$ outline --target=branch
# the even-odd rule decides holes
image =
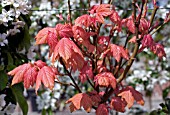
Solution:
[[[155,33],[166,24],[165,21],[164,23],[156,28],[151,34],[152,35]]]
[[[68,5],[69,15],[69,19],[72,26],[72,22],[71,9],[70,0],[68,0]]]
[[[71,83],[66,83],[58,81],[55,81],[55,82],[60,84],[63,85],[68,86],[72,86],[76,88],[75,85],[74,85]]]
[[[80,45],[78,45],[78,43],[73,39],[75,38],[71,38],[72,40],[76,45],[82,52],[82,53],[93,61],[92,57],[85,51],[82,49]]]
[[[92,8],[91,7],[90,4],[91,0],[88,0],[88,9]]]
[[[102,4],[102,0],[100,0],[100,4]]]
[[[152,24],[156,13],[158,9],[158,7],[156,6],[154,6],[154,9],[151,16],[150,23],[150,28]]]
[[[95,88],[95,87],[90,80],[88,76],[87,75],[87,80],[89,83],[93,88],[94,90]]]
[[[108,4],[112,4],[113,0],[109,0],[108,3]]]
[[[67,73],[70,78],[75,86],[75,87],[79,92],[80,94],[82,92],[77,84],[71,74],[67,69],[61,57],[60,60],[60,61]]]
[[[135,47],[133,51],[133,53],[129,60],[127,65],[124,71],[117,80],[117,83],[119,83],[124,79],[130,68],[133,63],[133,61],[134,61],[138,51],[140,43],[140,39],[138,39],[139,26],[141,17],[143,11],[143,7],[145,3],[143,2],[142,1],[142,6],[141,11],[139,15],[138,20],[136,20],[136,0],[133,0],[133,8],[134,12],[133,10],[134,16],[135,28],[135,32],[137,41],[135,45]],[[106,102],[108,98],[112,95],[114,91],[112,87],[108,92],[108,93],[104,95],[101,103],[102,103]]]
[[[135,47],[133,51],[133,53],[129,60],[127,65],[124,71],[121,75],[117,80],[117,83],[119,83],[124,79],[130,68],[133,63],[133,61],[134,61],[138,51],[140,44],[140,39],[138,39],[139,29],[140,21],[143,10],[144,4],[146,3],[142,2],[142,5],[141,12],[140,12],[138,20],[136,20],[136,6],[135,5],[136,1],[134,0],[133,1],[134,15],[135,28],[135,32],[137,41],[135,45]]]

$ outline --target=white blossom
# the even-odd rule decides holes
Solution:
[[[14,27],[13,29],[9,29],[8,34],[8,35],[12,35],[12,36],[20,32],[20,30],[18,28]]]
[[[38,110],[47,109],[55,110],[56,109],[56,105],[57,99],[60,97],[55,95],[57,94],[58,95],[57,93],[59,93],[59,91],[53,90],[53,92],[50,90],[48,90],[44,92],[40,95],[38,97],[37,95],[36,102],[38,106],[38,108],[37,106]]]
[[[4,46],[8,44],[8,40],[6,39],[7,35],[8,34],[3,33],[2,35],[0,32],[0,46]]]
[[[4,99],[6,95],[5,94],[1,94],[0,97],[0,110],[4,107],[6,103]]]
[[[14,14],[14,10],[12,9],[11,9],[8,11],[7,11],[4,9],[2,9],[2,13],[0,15],[0,24],[4,24],[5,26],[9,26],[7,25],[8,21],[12,21],[13,19],[14,18],[10,17],[16,15]]]
[[[36,46],[31,46],[28,51],[27,56],[28,59],[32,60],[36,55],[35,51],[34,53],[35,47]]]

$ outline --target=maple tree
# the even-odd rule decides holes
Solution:
[[[92,108],[96,109],[96,115],[105,115],[109,114],[109,110],[112,109],[119,112],[125,112],[125,107],[131,108],[136,100],[136,102],[141,105],[144,105],[144,101],[141,93],[137,91],[132,87],[124,85],[122,82],[126,77],[128,72],[136,57],[144,48],[148,48],[161,59],[166,56],[163,45],[159,43],[155,43],[152,35],[153,30],[158,28],[158,26],[153,25],[154,16],[156,11],[159,7],[154,3],[154,8],[153,14],[149,20],[146,16],[147,8],[147,0],[142,0],[140,8],[136,0],[133,0],[132,7],[133,5],[133,11],[131,15],[127,18],[121,19],[113,5],[111,5],[111,1],[107,4],[94,5],[88,10],[89,14],[86,14],[78,17],[73,23],[70,15],[69,20],[64,24],[57,24],[56,27],[47,27],[39,31],[35,38],[37,44],[45,44],[49,45],[49,56],[51,60],[51,66],[48,66],[46,63],[39,60],[33,63],[27,63],[19,66],[8,73],[8,75],[14,76],[11,85],[21,82],[23,82],[25,89],[35,85],[36,94],[40,87],[41,83],[46,87],[52,90],[54,86],[55,80],[59,83],[64,85],[59,79],[60,75],[61,75],[54,63],[57,61],[60,62],[65,70],[65,75],[69,76],[73,83],[70,83],[79,93],[75,95],[71,98],[66,101],[66,103],[70,103],[70,111],[72,112],[77,110],[83,108],[88,112],[90,112]],[[81,88],[72,75],[75,71],[79,71],[79,78],[82,84],[88,82],[94,90],[87,92],[82,92]],[[122,33],[124,28],[127,32],[127,39],[124,46],[113,42],[113,37],[115,33]],[[100,34],[100,29],[102,29],[102,25],[109,29],[109,36],[104,36]],[[135,47],[131,49],[127,47],[128,42]],[[168,23],[170,19],[167,17],[164,23]],[[110,22],[106,24],[106,20],[110,20]],[[71,10],[69,10],[69,14],[71,15]]]

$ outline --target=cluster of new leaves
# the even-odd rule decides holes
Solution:
[[[88,112],[95,107],[97,115],[108,115],[109,110],[113,109],[119,112],[124,112],[126,107],[131,108],[136,100],[136,102],[141,105],[144,105],[144,101],[140,92],[136,91],[133,87],[129,86],[125,86],[120,82],[123,80],[135,58],[136,54],[143,50],[145,48],[149,48],[161,59],[165,54],[162,44],[155,43],[152,37],[149,33],[152,28],[150,22],[145,18],[146,12],[146,7],[143,14],[138,5],[135,4],[139,11],[138,17],[133,14],[129,17],[125,19],[121,19],[117,12],[112,5],[108,4],[102,4],[98,5],[94,5],[89,11],[89,14],[82,15],[75,20],[73,24],[72,23],[58,24],[54,28],[50,27],[47,27],[39,31],[35,38],[36,40],[36,44],[48,44],[50,48],[49,51],[52,63],[59,61],[63,66],[67,73],[65,74],[70,77],[73,82],[73,86],[80,92],[65,102],[70,104],[70,111],[72,112],[82,108]],[[36,92],[40,86],[41,82],[47,87],[51,89],[54,87],[54,82],[55,76],[61,74],[53,67],[49,67],[43,61],[38,61],[33,64],[30,63],[22,65],[16,68],[7,74],[14,76],[12,83],[12,85],[23,81],[26,88],[28,88],[36,83]],[[111,40],[115,32],[121,32],[124,30],[121,28],[126,28],[128,33],[134,37],[128,41],[136,45],[135,52],[131,57],[129,51],[125,46],[121,46],[117,44],[112,43]],[[82,92],[80,88],[73,78],[71,72],[75,72],[77,70],[80,72],[79,76],[81,83],[88,82],[92,87],[94,91],[88,92]],[[105,27],[110,29],[109,36],[100,36],[100,30],[102,23]],[[122,61],[128,62],[126,67],[122,66]],[[111,24],[106,24],[104,19],[109,19]],[[141,44],[140,50],[138,51],[140,45],[137,44]],[[139,25],[134,22],[135,19]],[[142,2],[144,5],[145,1],[143,0]],[[108,101],[109,97],[112,100]],[[113,60],[115,63],[113,66]]]
[[[54,86],[54,80],[56,76],[57,73],[57,69],[53,67],[47,66],[47,64],[46,63],[41,61],[42,60],[37,60],[39,61],[34,62],[34,64],[30,63],[28,63],[21,65],[9,72],[8,71],[8,75],[14,76],[12,81],[12,85],[16,84],[17,83],[24,82],[24,87],[28,89],[30,86],[34,86],[35,82],[36,84],[36,89],[35,87],[36,93],[39,88],[41,84],[41,82],[48,88],[52,90]]]

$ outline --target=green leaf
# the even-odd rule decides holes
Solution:
[[[5,88],[8,81],[8,78],[6,77],[8,77],[6,73],[4,71],[0,71],[0,83],[1,81],[0,86],[0,91],[4,89]]]
[[[0,65],[0,72],[2,69],[3,71],[5,66],[4,65]]]
[[[25,25],[23,29],[24,35],[24,37],[19,45],[19,48],[22,50],[24,47],[27,51],[29,49],[30,45],[31,36],[30,36],[29,32],[29,28],[27,23],[25,23]],[[25,22],[25,19],[24,21],[23,17],[20,16],[19,18],[23,21]]]
[[[165,99],[168,95],[170,91],[170,87],[167,87],[167,88],[163,90],[163,99]]]
[[[46,115],[46,110],[44,108],[41,113],[42,115]]]
[[[22,91],[23,93],[23,88],[22,90],[21,85],[17,84],[15,86],[14,84],[11,88],[12,91],[16,99],[16,100],[18,103],[23,113],[23,115],[27,115],[28,111],[28,105],[26,99],[24,97]]]
[[[15,67],[14,63],[12,62],[14,62],[12,57],[10,53],[8,52],[7,51],[7,55],[8,61],[7,70],[9,71]]]
[[[7,53],[8,61],[8,65],[13,65],[13,59],[10,53],[8,51]]]

